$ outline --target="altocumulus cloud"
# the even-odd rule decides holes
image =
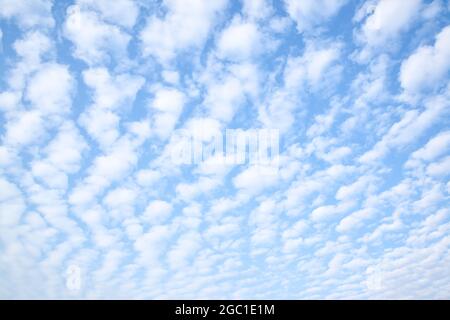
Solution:
[[[450,3],[445,0],[301,0],[234,0],[192,1],[88,0],[56,1],[47,0],[0,0],[0,124],[0,298],[411,298],[450,298],[450,115]],[[180,163],[170,157],[180,132],[192,132],[198,129],[203,130],[202,143],[229,129],[270,129],[279,132],[278,168],[269,174],[251,163],[230,164]]]

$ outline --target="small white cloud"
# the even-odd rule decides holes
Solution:
[[[202,239],[200,234],[195,232],[192,232],[183,234],[179,237],[176,243],[170,250],[167,254],[167,258],[169,265],[172,270],[179,270],[185,267],[191,261],[189,261],[196,253],[201,247],[201,241]]]
[[[106,68],[92,68],[83,72],[83,78],[86,85],[94,89],[93,100],[93,104],[80,116],[79,122],[89,133],[92,137],[98,141],[103,149],[110,148],[120,135],[119,130],[120,118],[119,113],[123,112],[123,109],[131,109],[130,105],[133,103],[137,93],[144,84],[144,80],[141,76],[125,73],[115,75],[111,75]]]
[[[68,112],[71,107],[71,101],[74,84],[74,80],[68,70],[67,66],[56,64],[44,64],[41,68],[29,81],[26,93],[26,97],[36,109],[40,110],[45,114],[63,114]]]
[[[378,1],[372,0],[367,0],[355,14],[353,21],[358,23],[363,22],[360,28],[354,31],[355,38],[362,46],[360,49],[355,51],[352,56],[355,60],[361,63],[368,63],[382,51],[387,52],[395,52],[400,46],[402,34],[407,32],[416,22],[421,15],[424,5],[421,0],[401,1],[403,0],[382,0]]]
[[[273,8],[271,4],[271,1],[267,0],[243,0],[243,8],[242,10],[245,15],[251,19],[263,19],[267,17],[273,12]]]
[[[67,10],[67,17],[64,26],[64,35],[75,44],[74,56],[83,60],[90,65],[103,64],[114,58],[118,60],[126,56],[126,52],[129,41],[131,37],[117,26],[109,24],[101,20],[101,19],[95,11],[87,10],[81,8],[77,5],[72,5]]]
[[[178,197],[185,201],[189,201],[194,199],[198,196],[207,192],[210,192],[216,188],[221,184],[221,180],[217,178],[204,177],[202,175],[198,180],[192,183],[178,183],[175,189]]]
[[[26,29],[36,27],[50,28],[54,26],[54,22],[51,11],[52,6],[52,2],[47,0],[0,0],[0,17],[15,20],[21,28]]]
[[[427,107],[424,111],[420,113],[416,110],[408,110],[399,121],[393,124],[381,140],[377,142],[373,148],[362,155],[359,160],[364,163],[368,163],[379,160],[387,154],[389,150],[402,147],[413,142],[422,135],[437,121],[442,113],[446,110],[447,102],[443,96],[437,96],[427,102]]]
[[[215,25],[215,20],[219,14],[225,7],[226,1],[222,0],[205,2],[201,0],[188,1],[178,0],[167,0],[163,3],[167,11],[163,19],[153,15],[147,20],[147,24],[140,34],[140,39],[142,43],[143,56],[154,56],[160,62],[165,64],[175,57],[180,52],[190,48],[190,55],[205,42],[211,29]]]
[[[104,199],[104,203],[111,209],[119,207],[129,206],[133,206],[137,195],[135,190],[129,188],[121,187],[120,187],[113,190],[112,190],[106,195]]]
[[[287,12],[296,23],[297,29],[300,33],[307,31],[311,31],[314,27],[319,27],[330,18],[337,14],[342,7],[346,4],[347,0],[304,0],[300,1],[294,0],[284,0]]]
[[[10,112],[16,109],[19,109],[21,96],[19,93],[11,91],[5,91],[0,93],[0,110],[4,111],[5,112]]]
[[[0,227],[14,226],[18,224],[23,213],[26,208],[25,203],[23,200],[21,191],[17,187],[17,186],[1,177],[0,178]]]
[[[97,10],[105,21],[122,26],[126,28],[132,28],[136,22],[139,12],[138,6],[136,2],[132,0],[115,0],[113,6],[109,0],[77,0],[77,4],[84,9],[84,7]]]
[[[257,166],[251,166],[246,169],[242,171],[237,175],[233,179],[233,183],[236,188],[240,189],[244,192],[251,194],[257,194],[267,188],[275,186],[279,182],[279,178],[278,174],[268,174],[265,172],[266,168]]]
[[[6,127],[5,143],[13,145],[26,145],[39,140],[45,133],[45,125],[44,120],[41,113],[35,110],[29,111],[21,112],[17,113],[15,118],[10,120],[7,124]]]
[[[443,158],[441,161],[432,163],[427,167],[427,174],[432,175],[430,176],[443,177],[448,176],[450,172],[450,156]]]
[[[450,69],[450,26],[446,26],[436,37],[436,40],[434,46],[421,46],[410,56],[406,60],[402,62],[399,79],[402,87],[409,93],[413,94],[418,93],[425,89],[433,89],[443,85],[442,79],[443,81],[448,74]]]
[[[14,44],[14,48],[18,55],[22,57],[28,65],[38,65],[42,60],[44,55],[49,54],[53,46],[51,39],[41,31],[30,31],[21,39],[17,40]]]
[[[73,173],[77,171],[81,165],[82,157],[83,152],[89,147],[76,127],[72,122],[66,122],[60,127],[58,132],[55,137],[51,140],[45,148],[44,151],[47,156],[48,161],[53,165],[64,172]]]
[[[175,127],[183,109],[186,99],[184,93],[172,88],[162,88],[157,90],[151,105],[155,111],[153,118],[153,129],[156,135],[162,139],[165,139],[169,137]]]
[[[142,170],[139,170],[136,174],[136,180],[138,184],[144,187],[150,187],[154,185],[161,178],[161,174],[159,171],[153,170],[146,169]]]
[[[375,216],[375,211],[371,208],[365,208],[354,212],[342,219],[336,228],[337,231],[343,233],[348,232],[355,229],[360,227],[363,226],[364,221],[371,218]]]
[[[413,159],[417,159],[425,161],[431,161],[444,154],[450,149],[450,131],[446,131],[440,133],[428,141],[426,145],[413,153],[411,156]]]
[[[143,77],[127,73],[111,74],[107,69],[102,67],[103,68],[92,68],[83,72],[83,79],[87,86],[88,86],[94,90],[94,100],[95,106],[104,109],[116,109],[132,102],[140,88],[142,87],[145,81]]]
[[[180,76],[178,72],[177,71],[169,70],[164,70],[162,73],[163,80],[171,84],[176,85],[178,84],[180,80]]]
[[[227,60],[238,61],[247,59],[257,54],[260,49],[261,36],[258,29],[257,25],[253,23],[241,21],[240,19],[234,19],[228,27],[223,31],[219,37],[217,47],[217,53],[219,57]]]
[[[172,212],[173,208],[171,204],[165,201],[161,200],[155,200],[151,202],[150,202],[146,208],[143,214],[144,217],[146,222],[152,224],[158,224],[166,221],[170,216]]]

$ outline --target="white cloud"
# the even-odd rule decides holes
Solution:
[[[380,0],[375,4],[369,1],[369,5],[362,7],[360,12],[358,12],[355,18],[358,21],[365,19],[365,21],[361,29],[361,34],[358,35],[359,38],[370,46],[381,46],[387,41],[396,38],[400,32],[405,31],[413,23],[414,18],[418,16],[422,5],[421,0],[408,0],[407,2],[400,0]]]
[[[268,0],[243,0],[243,8],[242,10],[244,14],[248,17],[252,19],[263,19],[267,17],[272,13],[273,13],[273,9],[270,1]]]
[[[127,47],[130,37],[127,33],[121,31],[119,27],[103,22],[95,11],[87,10],[81,8],[77,5],[72,5],[67,10],[67,17],[64,26],[64,35],[75,44],[74,56],[83,60],[90,65],[103,64],[114,58],[118,60],[126,56]]]
[[[400,296],[406,299],[414,299],[414,297],[421,299],[438,299],[446,297],[444,292],[448,292],[448,286],[445,281],[446,273],[450,261],[444,252],[450,241],[449,237],[442,237],[423,246],[406,245],[395,248],[386,253],[374,264],[374,268],[380,270],[381,282],[382,286],[378,292],[373,292],[370,297],[376,299],[378,298],[389,299]],[[432,284],[432,288],[427,284],[424,288],[422,283]],[[419,270],[429,270],[424,273]]]
[[[20,102],[21,96],[19,93],[10,91],[0,92],[0,110],[7,112],[10,112],[16,109],[20,109]]]
[[[354,182],[352,184],[341,186],[336,193],[335,198],[339,200],[346,200],[353,199],[359,197],[361,193],[368,192],[370,191],[370,184],[374,182],[375,179],[371,176],[369,175],[365,175],[367,176],[362,176],[359,178]]]
[[[109,148],[120,136],[119,128],[120,118],[119,113],[125,111],[122,109],[130,109],[137,93],[144,84],[144,79],[140,76],[133,75],[127,73],[112,75],[104,68],[94,68],[83,71],[83,78],[86,84],[94,90],[93,100],[93,104],[80,116],[79,121],[86,129],[91,136],[99,142],[102,148]]]
[[[43,65],[39,71],[29,80],[29,84],[26,93],[26,97],[36,109],[40,110],[45,114],[63,114],[68,112],[71,107],[71,98],[74,84],[74,80],[68,70],[67,66],[56,64],[49,64],[47,65]]]
[[[416,110],[410,110],[406,112],[400,120],[392,125],[389,130],[375,146],[370,150],[364,153],[360,158],[361,162],[366,163],[378,160],[384,157],[389,150],[407,145],[413,142],[427,131],[433,124],[439,120],[440,115],[446,112],[447,101],[445,101],[445,96],[437,96],[427,102],[427,107],[424,111],[420,113]]]
[[[341,162],[344,158],[348,158],[348,156],[352,153],[352,149],[351,148],[346,146],[344,146],[340,147],[334,148],[327,153],[322,156],[323,159],[331,163],[337,163]]]
[[[315,174],[301,179],[299,178],[293,182],[285,192],[285,196],[284,205],[288,215],[298,215],[306,211],[306,205],[312,202],[311,197],[319,192],[323,193],[327,193],[331,187],[332,189],[336,183],[339,183],[350,174],[354,172],[354,168],[350,166],[337,165],[333,165],[324,170],[313,173]]]
[[[401,2],[393,0],[336,1],[246,0],[237,1],[131,0],[75,0],[62,6],[53,0],[1,1],[3,77],[0,81],[0,298],[73,299],[114,298],[159,299],[233,298],[352,299],[444,298],[449,289],[450,212],[446,207],[450,193],[450,135],[447,128],[450,90],[447,66],[447,4],[442,0]],[[279,169],[223,164],[221,155],[193,165],[175,163],[172,152],[181,138],[198,134],[193,141],[210,144],[217,135],[232,129],[280,128]],[[81,268],[81,290],[73,291],[66,285],[68,266]],[[379,276],[381,287],[372,287]],[[352,22],[346,18],[357,10]],[[335,36],[343,30],[346,36]]]
[[[103,176],[115,180],[122,176],[127,170],[136,160],[136,156],[134,148],[130,143],[130,142],[125,139],[117,142],[112,150],[107,154],[98,156],[94,161],[94,163],[90,170],[92,174],[97,175]]]
[[[340,42],[330,43],[324,43],[308,41],[305,50],[302,55],[296,56],[289,56],[287,60],[283,75],[284,86],[278,90],[275,91],[259,109],[259,119],[266,127],[273,128],[278,128],[283,133],[290,129],[295,119],[294,116],[295,111],[301,110],[303,97],[308,91],[316,91],[321,90],[325,91],[329,87],[335,86],[339,78],[342,67],[335,62],[340,58],[342,44]]]
[[[44,30],[35,30],[31,30],[23,34],[19,39],[15,40],[12,45],[19,59],[15,65],[10,71],[6,83],[8,84],[10,91],[22,91],[26,86],[29,79],[28,77],[32,75],[37,71],[44,67],[43,63],[47,61],[47,66],[54,65],[58,65],[53,61],[56,53],[54,42]],[[16,94],[22,94],[22,92],[16,92]]]
[[[270,200],[265,200],[261,202],[257,208],[250,213],[249,218],[249,224],[257,226],[270,226],[276,223],[277,218],[276,203],[274,200],[268,199]]]
[[[171,84],[176,85],[179,83],[180,79],[180,75],[177,71],[169,70],[164,70],[162,73],[163,80]]]
[[[72,190],[68,197],[68,202],[73,205],[81,208],[92,203],[100,192],[103,190],[113,182],[123,178],[137,162],[136,146],[131,143],[126,137],[121,137],[106,154],[96,156],[92,162],[91,167],[87,170],[86,175],[83,179],[79,179],[77,184]]]
[[[132,0],[115,0],[113,5],[107,0],[77,0],[77,4],[78,4],[83,8],[85,7],[97,10],[105,21],[122,26],[126,28],[132,28],[136,21],[139,13],[139,9],[137,3]]]
[[[309,43],[303,55],[298,57],[292,57],[288,60],[284,76],[284,80],[287,87],[293,89],[297,87],[301,87],[304,81],[314,88],[318,86],[321,81],[325,78],[326,74],[334,64],[339,57],[341,44],[339,43],[335,43],[322,47],[317,47],[317,44],[313,43]]]
[[[450,131],[445,131],[440,133],[428,141],[425,146],[414,152],[411,156],[413,159],[417,159],[425,161],[431,161],[444,154],[450,149]]]
[[[443,196],[441,189],[439,185],[435,185],[431,190],[423,190],[422,194],[420,199],[416,201],[412,204],[414,211],[421,214],[425,214],[429,212],[434,212],[438,203],[446,198]],[[449,172],[448,169],[450,166],[450,156],[448,161],[447,159],[447,172]]]
[[[371,208],[365,208],[354,212],[342,219],[336,228],[337,231],[343,233],[348,232],[352,230],[363,226],[364,221],[371,218],[375,216],[375,211]]]
[[[105,197],[103,201],[110,208],[122,208],[125,206],[133,206],[137,195],[135,190],[128,188],[123,187],[119,187],[110,191]]]
[[[73,173],[77,171],[81,164],[83,152],[88,148],[86,141],[83,138],[74,124],[70,122],[66,122],[60,127],[58,132],[55,137],[51,140],[45,148],[44,152],[47,156],[48,161],[53,165],[64,172]]]
[[[174,270],[179,270],[184,267],[189,263],[189,259],[191,259],[201,247],[201,238],[200,234],[193,232],[189,233],[186,233],[180,236],[174,246],[170,250],[167,254],[167,258],[170,268]]]
[[[218,56],[227,60],[238,61],[247,59],[257,54],[260,49],[261,41],[261,36],[256,24],[249,22],[242,21],[239,19],[235,18],[227,28],[223,30],[218,39],[217,50]]]
[[[168,138],[175,127],[183,109],[186,98],[183,93],[175,89],[169,88],[161,88],[156,91],[154,100],[152,102],[151,106],[156,111],[153,117],[153,127],[156,135],[162,139]]]
[[[342,7],[346,4],[347,0],[305,0],[301,1],[291,0],[285,0],[284,2],[288,13],[297,25],[297,30],[300,32],[311,31],[315,27],[319,26],[327,20],[337,14]]]
[[[243,203],[242,199],[236,198],[221,198],[219,199],[215,199],[213,204],[211,206],[207,214],[207,218],[210,219],[215,220],[220,218],[225,214],[238,207],[243,204]]]
[[[44,184],[50,188],[57,189],[66,189],[68,184],[68,177],[62,172],[50,164],[43,161],[36,161],[31,164],[31,171],[34,177],[40,179]]]
[[[332,276],[334,275],[341,270],[342,270],[342,266],[347,257],[348,256],[342,253],[336,253],[333,258],[329,261],[328,266],[326,273],[328,276]]]
[[[138,222],[140,221],[134,218],[129,218],[131,219],[125,219],[124,221],[125,231],[127,235],[130,239],[136,240],[143,232],[143,226]]]
[[[138,193],[133,187],[129,187],[121,186],[114,189],[108,192],[106,196],[104,197],[103,202],[108,209],[108,215],[111,220],[118,221],[122,222],[128,218],[133,218],[134,216]]]
[[[26,208],[25,204],[23,200],[21,191],[12,183],[1,177],[0,178],[0,227],[2,227],[2,233],[3,231],[3,227],[14,226],[18,224],[22,215]]]
[[[450,156],[443,158],[441,161],[430,164],[427,168],[427,173],[430,175],[438,177],[442,177],[447,176],[450,172]]]
[[[173,208],[171,204],[165,201],[161,200],[155,200],[151,202],[150,202],[146,208],[143,214],[144,218],[147,223],[154,224],[158,224],[166,221],[170,216],[173,210]]]
[[[232,120],[236,113],[248,99],[250,100],[256,97],[259,91],[260,79],[259,69],[253,64],[242,62],[242,63],[231,65],[227,71],[218,73],[206,74],[205,79],[207,91],[204,100],[204,104],[210,117],[226,123]]]
[[[119,126],[120,117],[116,114],[107,110],[97,109],[94,108],[89,110],[81,115],[79,121],[82,126],[86,129],[90,136],[97,140],[100,145],[104,148],[108,148],[112,146],[114,142],[118,139],[119,135],[118,124]]]
[[[136,174],[136,180],[138,184],[144,187],[150,187],[154,185],[161,178],[161,174],[160,172],[155,170],[143,169],[144,170],[139,170]]]
[[[251,242],[253,246],[258,247],[270,246],[270,244],[274,242],[277,237],[277,232],[271,227],[258,227],[252,232],[251,237]],[[260,253],[265,252],[265,250],[255,250],[252,252]]]
[[[285,239],[292,238],[297,238],[303,235],[308,228],[308,223],[304,220],[299,220],[294,224],[287,229],[282,233],[282,237]]]
[[[204,177],[202,175],[198,180],[192,183],[178,183],[175,189],[178,197],[185,201],[189,201],[206,192],[210,192],[216,188],[221,184],[221,180],[217,178]]]
[[[206,40],[209,34],[210,30],[214,25],[220,11],[225,8],[226,1],[222,0],[205,2],[201,0],[191,1],[187,2],[183,0],[167,0],[163,2],[167,12],[163,18],[153,16],[149,18],[145,27],[140,34],[140,38],[142,42],[142,49],[144,56],[152,55],[162,63],[167,63],[180,52],[190,48],[192,54],[193,50],[200,47]]]
[[[299,220],[293,225],[287,229],[282,233],[282,237],[284,241],[283,248],[283,252],[289,254],[295,254],[299,249],[301,245],[305,244],[304,234],[308,228],[308,223],[304,220]]]
[[[313,221],[316,222],[321,222],[332,219],[336,217],[339,217],[341,214],[346,212],[351,209],[354,205],[352,202],[342,202],[336,205],[328,205],[322,206],[317,208],[312,211],[310,216]]]
[[[83,72],[83,77],[85,84],[94,90],[94,100],[96,107],[107,109],[116,109],[133,101],[137,93],[144,83],[143,77],[127,73],[121,73],[113,75],[105,68],[92,68]]]
[[[3,172],[4,168],[6,168],[11,165],[19,163],[19,162],[16,151],[13,148],[3,145],[1,146],[0,147],[0,168],[1,168],[0,172]]]
[[[385,222],[378,225],[373,232],[367,234],[363,237],[363,241],[368,243],[373,242],[380,239],[381,238],[386,234],[387,234],[398,231],[404,227],[404,225],[401,219],[396,216],[399,214],[395,214],[391,217]]]
[[[224,241],[231,238],[228,238],[233,235],[236,235],[241,228],[242,223],[242,219],[238,217],[232,216],[228,216],[221,220],[221,222],[217,224],[210,224],[208,228],[204,233],[204,235],[207,241],[210,241],[211,245],[214,245],[219,247],[224,246],[225,248],[229,245],[229,241]]]
[[[447,76],[450,69],[450,26],[447,26],[436,36],[436,40],[434,46],[421,46],[410,56],[402,62],[399,79],[402,87],[409,93],[414,94],[426,89],[433,89],[442,86],[442,80]]]
[[[208,94],[205,99],[205,103],[210,110],[210,117],[228,122],[233,118],[237,108],[241,105],[244,100],[244,94],[241,82],[237,78],[230,76],[221,82],[210,86],[208,90]]]
[[[139,254],[138,260],[141,264],[151,268],[157,266],[159,263],[159,259],[160,255],[164,252],[167,245],[167,241],[173,233],[167,225],[159,225],[153,227],[147,232],[138,237],[134,243],[134,248]]]
[[[17,40],[14,44],[14,48],[18,55],[22,57],[26,62],[28,64],[38,66],[42,59],[44,55],[50,53],[53,46],[51,39],[42,32],[40,31],[30,31],[21,39]]]
[[[241,190],[250,194],[257,194],[265,189],[273,186],[277,184],[279,180],[278,173],[266,172],[267,168],[260,166],[251,166],[246,169],[242,171],[233,178],[233,183],[235,187]]]
[[[3,141],[5,144],[18,145],[26,145],[39,140],[45,133],[45,127],[44,120],[41,113],[35,110],[32,111],[18,112],[15,117],[8,122],[6,126],[6,133]]]
[[[54,21],[51,13],[52,1],[48,0],[0,0],[0,6],[2,9],[0,12],[0,17],[10,19],[16,20],[19,26],[24,29],[39,27],[50,28],[54,26]]]

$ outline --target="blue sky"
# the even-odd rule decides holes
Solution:
[[[0,0],[0,141],[0,298],[66,298],[207,299],[450,298],[450,130],[450,2],[432,0],[297,0],[233,0],[96,1]],[[178,163],[170,155],[180,134],[201,129],[207,139],[228,129],[270,129],[280,133],[277,172],[268,172],[248,162],[241,164]]]

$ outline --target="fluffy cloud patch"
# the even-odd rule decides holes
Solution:
[[[342,6],[346,4],[347,0],[322,0],[318,1],[310,0],[305,1],[285,0],[286,9],[292,19],[296,22],[298,32],[309,31],[315,27],[319,27],[328,19],[338,13]]]
[[[113,59],[122,59],[126,54],[127,46],[130,39],[130,36],[115,25],[109,24],[102,20],[97,12],[92,10],[87,10],[77,5],[73,5],[67,9],[67,18],[64,24],[64,34],[74,45],[74,56],[83,60],[90,65],[94,65],[106,63]]]
[[[442,80],[447,78],[450,67],[450,26],[447,26],[436,35],[434,46],[421,46],[410,56],[402,63],[399,78],[401,85],[407,92],[412,94],[420,92],[425,89],[433,89],[437,87],[441,87],[443,84]]]
[[[159,17],[154,15],[149,18],[145,27],[140,34],[140,38],[142,42],[142,49],[145,56],[151,55],[158,59],[160,62],[165,63],[174,58],[178,53],[189,49],[194,50],[201,46],[206,40],[212,27],[214,26],[215,20],[226,5],[226,1],[222,0],[208,2],[206,5],[202,0],[197,0],[188,2],[180,0],[168,0],[163,2],[167,12],[164,17]]]

